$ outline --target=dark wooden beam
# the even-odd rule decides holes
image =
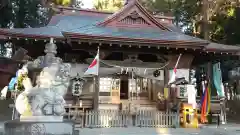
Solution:
[[[207,44],[204,44],[196,42],[191,42],[187,43],[183,42],[171,42],[155,43],[151,42],[147,43],[143,43],[135,41],[133,42],[122,41],[112,40],[102,40],[94,38],[81,38],[80,41],[82,42],[86,42],[106,44],[128,45],[137,46],[146,46],[157,47],[155,48],[159,47],[163,47],[168,48],[166,47],[173,48],[180,48],[197,49],[203,49],[203,47]],[[77,42],[79,41],[79,37],[78,39],[71,39],[71,42]]]
[[[192,54],[199,53],[200,51],[200,49],[195,49],[177,48],[169,48],[163,47],[158,48],[150,46],[140,46],[142,47],[130,45],[116,44],[101,44],[100,47],[100,51],[105,51],[118,52],[133,53],[150,54],[172,54],[187,53]],[[81,44],[80,44],[77,42],[72,42],[72,50],[76,51],[79,50],[86,50],[89,52],[94,51],[92,52],[96,52],[96,48],[100,45],[97,43],[93,43],[89,44],[86,42],[81,42]]]

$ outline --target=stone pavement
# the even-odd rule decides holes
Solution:
[[[228,128],[227,125],[225,129],[225,127],[221,127],[217,128],[213,126],[209,126],[211,127],[204,127],[200,129],[190,129],[178,128],[174,129],[162,128],[140,128],[136,127],[120,128],[99,128],[91,129],[83,128],[85,129],[80,129],[80,135],[86,135],[90,134],[95,135],[240,135],[240,129],[239,132],[237,127],[234,127]]]
[[[187,129],[189,130],[183,129],[176,129],[158,128],[141,128],[133,127],[129,127],[127,128],[104,128],[86,129],[80,129],[80,135],[86,135],[90,134],[95,135],[190,135],[199,134],[200,130],[198,129]]]
[[[240,124],[228,123],[229,124],[219,125],[221,126],[211,125],[203,126],[202,129],[205,130],[219,131],[224,132],[229,134],[230,133],[234,134],[235,135],[240,135]]]
[[[0,132],[4,132],[4,123],[2,122],[0,122]]]
[[[218,126],[214,125],[210,125],[202,126],[201,128],[197,129],[175,128],[177,129],[171,128],[173,129],[165,128],[141,128],[137,127],[119,128],[98,128],[90,129],[88,128],[80,129],[80,135],[86,135],[90,134],[95,135],[240,135],[240,124],[235,124],[229,123],[231,124],[227,124]]]
[[[170,128],[144,128],[137,127],[117,128],[91,128],[93,129],[87,128],[80,128],[79,131],[79,135],[240,135],[240,124],[225,124],[227,125],[222,125],[218,127],[216,125],[212,125],[202,126],[202,128],[198,129]],[[3,122],[0,122],[0,133],[4,131],[4,129]]]

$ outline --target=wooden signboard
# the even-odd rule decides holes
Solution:
[[[112,80],[111,95],[112,103],[115,104],[119,104],[120,102],[120,79],[114,79]]]

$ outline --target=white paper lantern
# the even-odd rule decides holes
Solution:
[[[80,96],[82,94],[83,86],[84,83],[82,82],[84,81],[79,78],[78,78],[73,81],[72,90],[72,94],[75,96]]]

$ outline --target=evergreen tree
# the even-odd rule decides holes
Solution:
[[[0,9],[1,15],[0,22],[0,26],[3,28],[7,28],[14,27],[18,28],[35,27],[37,26],[46,24],[46,21],[48,18],[47,14],[48,10],[41,5],[41,0],[8,0],[8,2],[3,5]]]
[[[41,0],[3,0],[5,1],[4,3],[0,3],[0,10],[1,14],[0,21],[0,28],[19,28],[36,27],[45,25],[47,20],[48,20],[48,9],[41,6]],[[10,43],[4,43],[2,40],[0,43],[0,55],[3,56],[9,56],[9,52],[11,52],[12,44]]]

